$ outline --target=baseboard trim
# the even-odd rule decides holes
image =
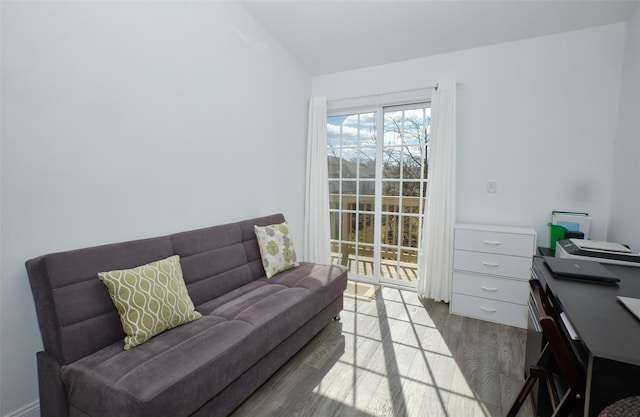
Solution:
[[[34,402],[11,413],[6,415],[5,417],[40,417],[39,400]]]

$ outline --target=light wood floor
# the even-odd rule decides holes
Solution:
[[[341,314],[341,321],[331,323],[233,413],[232,417],[255,416],[391,416],[500,417],[505,415],[522,384],[522,370],[525,335],[524,330],[448,314],[448,304],[427,301],[423,304],[415,293],[386,287],[371,303],[345,298],[345,308]],[[518,415],[524,417],[534,416],[528,402]]]

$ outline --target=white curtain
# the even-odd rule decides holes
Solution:
[[[329,211],[328,173],[327,150],[327,104],[326,97],[311,97],[309,104],[309,113],[307,147],[306,184],[305,215],[304,246],[304,261],[326,264],[330,262],[330,234]]]
[[[432,95],[431,110],[431,119],[429,175],[422,233],[421,249],[418,259],[418,282],[417,287],[419,295],[439,301],[450,302],[453,254],[453,238],[456,210],[456,81],[439,82]]]

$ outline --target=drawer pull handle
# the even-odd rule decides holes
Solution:
[[[496,246],[501,244],[501,242],[499,241],[494,241],[484,240],[483,242],[484,244]]]
[[[489,267],[497,267],[501,264],[493,262],[489,262],[483,261],[482,264]]]
[[[493,287],[489,287],[481,286],[481,289],[488,291],[494,291],[494,292],[498,290],[497,288]]]
[[[486,312],[490,312],[493,313],[497,311],[496,309],[484,307],[481,306],[480,309]]]

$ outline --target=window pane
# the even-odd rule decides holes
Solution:
[[[356,181],[348,181],[344,180],[342,184],[342,210],[355,210],[356,200]]]
[[[359,184],[359,191],[360,195],[365,196],[371,196],[371,197],[375,196],[375,181],[367,180],[361,180]]]
[[[345,247],[351,247],[350,245],[344,246],[345,244],[350,243],[354,243],[356,239],[355,227],[356,219],[356,214],[352,213],[342,213],[341,218],[342,224],[341,235],[340,239],[343,244],[343,250],[345,250]]]
[[[421,179],[422,175],[422,164],[424,156],[423,148],[419,146],[407,146],[403,148],[403,178],[408,179]]]
[[[342,150],[341,168],[342,170],[341,172],[342,178],[357,178],[357,169],[358,153],[356,149],[351,149],[347,148]]]
[[[419,197],[403,197],[402,203],[402,213],[420,214],[424,214],[423,213],[422,207],[424,207],[424,200]],[[422,205],[420,204],[422,200]]]
[[[336,242],[332,242],[330,248],[331,246],[331,263],[334,264],[339,265],[341,264],[340,251],[340,244]]]
[[[401,182],[397,181],[383,181],[382,184],[382,193],[383,197],[386,196],[399,196],[400,194],[400,188]]]
[[[381,257],[380,266],[380,271],[381,277],[394,279],[398,278],[397,265],[398,249],[393,247],[389,247],[383,246],[381,249],[380,259]]]
[[[389,212],[394,213],[399,211],[400,207],[400,205],[399,198],[395,197],[383,197],[382,212]]]
[[[357,147],[358,143],[359,133],[359,116],[360,115],[356,114],[346,116],[343,122],[342,127],[342,147]]]
[[[402,152],[401,148],[391,147],[393,148],[385,148],[383,151],[383,178],[400,178],[401,161],[402,157]]]
[[[342,205],[341,210],[351,211],[355,211],[356,209],[356,196],[354,195],[343,194],[342,197]]]
[[[329,181],[329,205],[330,209],[339,209],[340,186],[340,185],[339,181]]]
[[[424,143],[424,127],[423,109],[416,109],[414,110],[407,110],[404,112],[403,129],[402,134],[403,142],[408,145],[419,145]]]
[[[418,217],[402,216],[402,226],[401,235],[402,239],[401,246],[416,248],[418,248],[419,238],[419,226],[420,222]]]
[[[328,148],[328,178],[340,178],[340,166],[341,162],[340,155],[340,149]]]
[[[360,146],[369,147],[375,148],[376,144],[375,123],[375,113],[365,113],[360,115],[360,133],[359,137],[360,141]]]
[[[330,239],[333,240],[337,240],[340,238],[339,233],[339,222],[338,222],[340,213],[334,212],[330,212]]]
[[[360,196],[358,207],[358,210],[362,212],[366,212],[371,213],[375,211],[374,197],[372,195],[371,197],[365,196]]]
[[[372,148],[365,148],[358,151],[359,173],[359,178],[375,178],[376,168],[376,149]]]
[[[399,197],[400,182],[396,181],[383,181],[382,186],[383,189],[382,194],[382,212],[399,212],[400,201]]]
[[[360,196],[358,207],[359,212],[370,213],[374,213],[375,211],[375,206],[374,197],[372,196]]]
[[[398,277],[400,280],[413,282],[417,281],[417,250],[410,250],[404,249],[402,251],[400,265],[398,273]]]
[[[358,215],[358,226],[359,230],[358,235],[358,241],[361,242],[373,244],[374,242],[374,217],[373,213],[369,214],[362,214]]]
[[[417,250],[411,249],[404,249],[401,251],[400,258],[400,262],[402,267],[402,264],[413,263],[417,263],[417,257],[418,253]],[[403,275],[403,271],[401,271],[400,275]]]
[[[332,116],[328,117],[327,128],[327,143],[328,147],[336,147],[340,146],[341,136],[341,126],[345,116]]]
[[[341,243],[341,250],[340,254],[341,264],[348,267],[350,272],[356,272],[355,255],[355,244],[351,243]]]
[[[355,195],[356,191],[356,181],[354,180],[343,180],[342,183],[342,194],[351,194]]]
[[[374,264],[373,262],[374,252],[374,247],[364,244],[359,244],[357,249],[358,257],[358,264],[357,273],[367,276],[375,276],[373,268]]]
[[[394,111],[390,112],[385,112],[384,123],[384,137],[383,144],[384,146],[399,145],[402,143],[401,134],[402,111]]]
[[[381,229],[381,243],[384,245],[398,245],[399,215],[383,215],[381,222],[382,222]]]
[[[421,182],[417,181],[404,181],[402,184],[402,195],[405,196],[410,196],[419,197],[420,195]]]

